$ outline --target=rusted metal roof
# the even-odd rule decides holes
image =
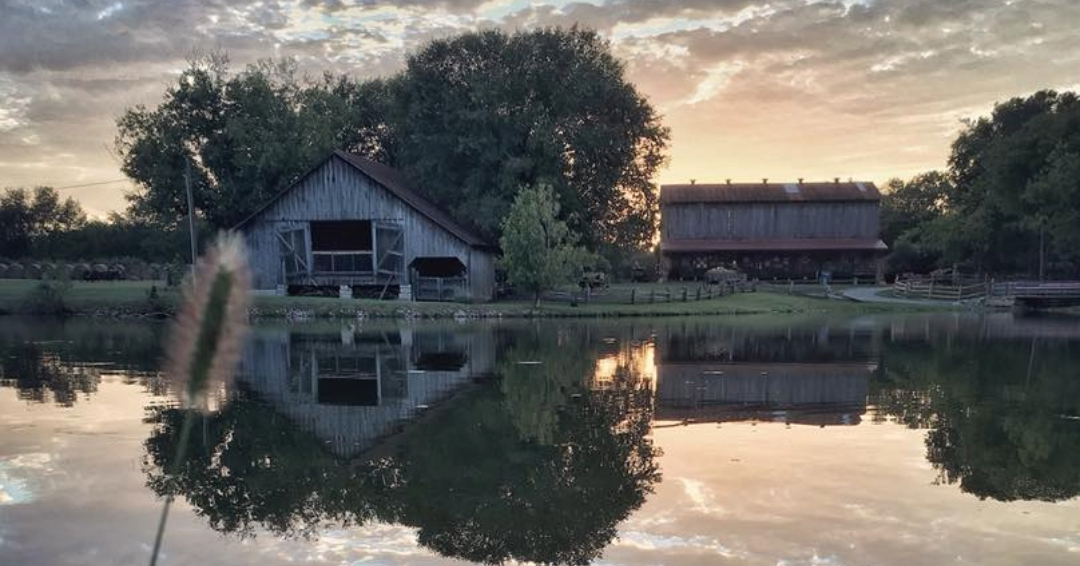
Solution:
[[[769,239],[747,240],[702,239],[661,240],[660,245],[661,252],[680,253],[692,253],[760,251],[884,251],[888,249],[885,243],[878,239],[840,239],[806,238],[804,239]]]
[[[247,225],[278,200],[302,182],[313,172],[335,157],[339,158],[386,189],[415,210],[471,247],[487,249],[496,249],[493,245],[457,222],[446,212],[414,190],[402,172],[394,168],[348,152],[336,150],[333,154],[321,161],[298,180],[275,196],[235,227],[240,229]]]
[[[733,183],[711,184],[670,184],[661,186],[660,197],[661,204],[702,203],[798,202],[847,202],[880,201],[881,194],[872,182],[821,182],[819,183]]]

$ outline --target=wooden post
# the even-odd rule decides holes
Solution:
[[[650,291],[649,302],[650,304],[655,302],[655,289],[651,290]]]
[[[631,290],[630,297],[630,303],[631,305],[635,304],[636,294],[636,288],[632,288]]]
[[[699,286],[696,291],[696,301],[700,301],[701,299],[701,290],[700,286]]]
[[[934,288],[936,279],[931,278],[931,281],[928,288],[927,293],[927,298],[932,299],[933,297]]]
[[[687,289],[684,287],[683,286],[682,293],[682,300],[683,302],[687,302]]]

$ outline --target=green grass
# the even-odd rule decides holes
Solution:
[[[295,316],[332,317],[355,317],[361,314],[372,317],[452,317],[461,314],[484,317],[569,316],[580,317],[663,316],[716,315],[766,313],[867,313],[917,310],[905,305],[855,303],[842,300],[830,300],[776,292],[739,293],[709,300],[693,301],[695,287],[689,286],[689,302],[681,302],[682,284],[635,284],[642,302],[635,304],[591,303],[572,306],[567,302],[544,302],[535,310],[530,301],[504,301],[479,304],[381,301],[369,299],[347,299],[308,297],[257,296],[252,299],[256,316],[271,318]],[[120,316],[151,314],[174,309],[179,295],[175,289],[167,289],[158,282],[94,282],[74,281],[63,297],[64,304],[72,313]],[[12,314],[25,312],[26,298],[40,282],[28,280],[0,280],[0,313]],[[654,303],[648,303],[649,290],[661,295],[670,287],[674,300],[659,299]],[[156,306],[147,299],[151,286],[156,284],[160,298]]]
[[[140,281],[89,282],[83,281],[71,281],[71,286],[62,297],[67,308],[74,313],[91,314],[104,309],[113,309],[117,311],[148,313],[154,310],[148,298],[151,287],[156,285],[160,296],[165,304],[175,304],[178,299],[178,291],[165,289],[164,282]],[[0,313],[24,313],[28,297],[42,281],[0,279]]]

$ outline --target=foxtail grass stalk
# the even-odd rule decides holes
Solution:
[[[200,260],[186,289],[178,315],[170,333],[166,374],[179,394],[181,407],[185,412],[175,458],[167,472],[171,477],[179,473],[185,460],[196,413],[208,410],[210,394],[231,379],[239,357],[240,345],[247,326],[247,314],[249,279],[241,238],[234,234],[224,234]],[[165,500],[156,533],[149,566],[157,563],[174,494],[169,493]]]

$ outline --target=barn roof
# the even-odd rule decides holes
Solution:
[[[415,190],[402,172],[394,168],[363,157],[337,149],[332,155],[320,162],[298,180],[273,197],[238,225],[238,229],[246,226],[286,194],[302,182],[310,174],[335,157],[339,158],[386,189],[415,210],[445,230],[472,247],[483,248],[493,248],[494,246],[481,237],[457,222],[447,213]]]
[[[818,183],[734,183],[712,184],[670,184],[661,186],[660,199],[661,204],[699,203],[764,202],[844,202],[879,201],[881,196],[875,185],[870,182],[822,182]]]

